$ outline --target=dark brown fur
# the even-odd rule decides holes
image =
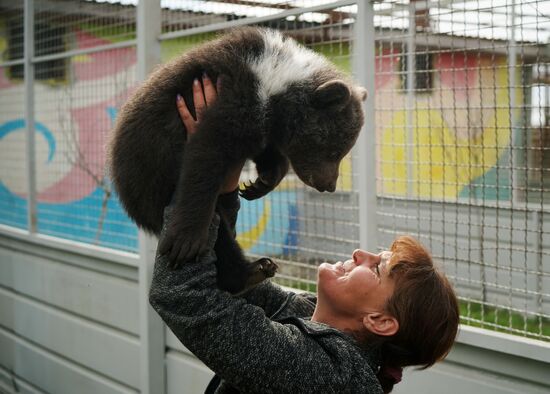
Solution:
[[[260,176],[252,185],[241,191],[245,198],[252,199],[261,197],[274,189],[288,171],[289,161],[297,175],[307,184],[321,191],[334,191],[341,159],[352,148],[363,122],[361,102],[363,93],[350,85],[336,69],[328,67],[308,80],[295,83],[282,93],[271,97],[266,106],[260,102],[257,92],[258,80],[243,59],[261,55],[264,45],[260,31],[254,28],[242,28],[195,49],[156,70],[124,106],[117,120],[110,148],[112,178],[123,205],[132,219],[145,230],[158,234],[162,226],[163,209],[174,199],[174,215],[158,251],[169,255],[172,261],[179,262],[201,254],[206,243],[208,226],[213,215],[218,194],[229,169],[245,159],[254,159]],[[216,102],[207,109],[195,135],[188,142],[175,103],[176,94],[181,93],[191,109],[192,81],[200,77],[204,71],[214,81],[221,76],[222,87]],[[246,263],[234,239],[229,234],[230,242],[221,235],[220,243],[233,252],[216,249],[218,260],[242,259],[237,265],[246,265],[244,276],[267,267]],[[246,282],[241,280],[238,285],[224,286],[234,292]]]

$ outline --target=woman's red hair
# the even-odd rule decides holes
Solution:
[[[386,301],[385,310],[399,321],[399,330],[395,335],[383,339],[382,349],[383,365],[378,376],[384,391],[388,393],[392,390],[395,380],[383,372],[413,365],[424,369],[443,359],[450,351],[457,334],[459,321],[459,311],[457,298],[450,283],[444,274],[434,266],[430,253],[414,238],[406,236],[395,239],[390,249],[392,253],[389,265],[390,269],[390,277],[394,280],[395,286],[393,295]]]

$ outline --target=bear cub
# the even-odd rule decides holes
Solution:
[[[340,162],[353,146],[363,124],[362,102],[366,97],[366,90],[355,85],[329,61],[275,30],[251,27],[233,30],[217,39],[191,50],[157,69],[137,90],[123,107],[116,121],[109,147],[111,176],[116,190],[127,213],[141,228],[158,235],[162,229],[164,208],[172,202],[173,214],[157,253],[165,254],[174,265],[200,255],[206,247],[207,231],[214,213],[219,192],[228,170],[237,163],[250,159],[256,164],[258,178],[239,192],[248,200],[263,197],[277,186],[291,166],[298,177],[306,184],[322,192],[335,190]],[[222,289],[238,293],[273,275],[277,266],[268,259],[261,259],[253,263],[247,262],[223,216],[219,211],[222,220],[216,245],[218,284]],[[188,141],[176,105],[176,95],[181,93],[192,112],[192,83],[205,72],[214,83],[221,77],[221,87],[216,102],[207,108],[193,138]]]

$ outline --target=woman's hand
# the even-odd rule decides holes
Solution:
[[[182,96],[177,94],[177,105],[178,111],[186,129],[188,139],[191,139],[198,129],[198,126],[203,117],[205,110],[215,102],[217,98],[217,92],[220,88],[221,75],[218,79],[216,87],[206,73],[204,73],[202,79],[202,85],[200,79],[195,79],[193,83],[193,100],[196,116],[196,120],[192,115],[187,106]],[[240,174],[244,165],[244,161],[241,163],[236,163],[234,167],[230,169],[220,192],[222,194],[233,192],[238,187]]]

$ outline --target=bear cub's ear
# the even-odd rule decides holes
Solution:
[[[315,107],[319,108],[323,108],[335,106],[340,107],[348,103],[351,97],[351,91],[348,85],[344,81],[338,80],[333,80],[320,85],[314,92],[312,102]]]
[[[357,90],[357,92],[361,101],[365,101],[367,99],[368,95],[368,91],[363,87],[358,87]]]

